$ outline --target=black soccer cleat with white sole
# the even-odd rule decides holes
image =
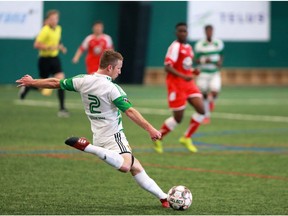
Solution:
[[[79,150],[84,151],[84,149],[91,143],[84,137],[71,137],[66,140],[65,139],[65,144],[66,144]]]

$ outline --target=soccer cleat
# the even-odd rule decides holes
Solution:
[[[63,110],[59,110],[58,115],[57,113],[58,117],[67,118],[70,116],[68,111],[65,109],[61,109]]]
[[[50,96],[52,94],[53,90],[54,89],[50,89],[44,88],[40,90],[41,94],[45,96]]]
[[[183,138],[182,136],[179,140],[179,142],[183,145],[191,152],[196,153],[198,151],[196,147],[196,146],[193,145],[192,140],[193,139],[189,138],[183,136]]]
[[[161,154],[162,153],[163,153],[162,141],[160,140],[155,140],[157,141],[153,141],[154,145],[154,149],[156,152]]]
[[[162,202],[162,207],[165,208],[170,208],[170,205],[168,201],[166,200],[168,199],[160,199],[161,204]]]
[[[84,149],[91,143],[84,137],[71,137],[66,140],[65,139],[65,144],[66,144],[79,150],[84,151]]]

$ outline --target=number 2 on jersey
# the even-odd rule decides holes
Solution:
[[[92,101],[89,105],[90,112],[93,113],[101,113],[101,111],[96,110],[99,106],[100,108],[100,101],[98,97],[93,95],[88,94],[88,100]]]

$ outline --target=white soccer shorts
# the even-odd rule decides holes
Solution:
[[[123,131],[122,131],[108,137],[102,137],[100,142],[94,138],[93,139],[93,145],[105,148],[106,149],[115,151],[119,153],[120,154],[127,153],[131,153],[132,155],[132,150],[125,135]]]
[[[215,92],[220,92],[221,88],[221,76],[220,72],[212,73],[203,73],[203,72],[199,74],[196,81],[197,85],[201,91],[203,93],[207,93],[212,91]]]

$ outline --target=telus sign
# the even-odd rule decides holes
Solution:
[[[204,37],[204,32],[203,27],[208,24],[210,24],[214,26],[215,37],[227,41],[270,41],[270,3],[268,2],[219,2],[208,2],[192,1],[188,3],[188,14],[187,21],[189,29],[189,40],[198,40]]]

